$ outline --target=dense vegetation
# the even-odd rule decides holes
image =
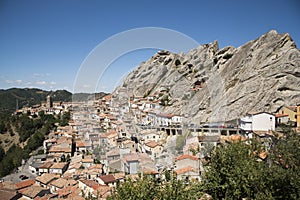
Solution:
[[[66,102],[72,100],[72,94],[69,92],[65,90],[49,91],[45,91],[40,89],[30,88],[23,88],[25,89],[17,88],[12,88],[10,89],[4,90],[0,90],[0,113],[6,112],[11,113],[15,111],[17,103],[18,101],[18,107],[21,108],[24,106],[30,106],[34,105],[39,104],[43,101],[46,101],[46,97],[51,94],[53,101],[62,101]]]
[[[180,181],[173,177],[169,180],[160,181],[152,177],[147,177],[143,179],[132,180],[128,180],[118,185],[116,191],[110,199],[199,199],[203,193],[211,195],[213,199],[240,199],[244,198],[249,199],[300,199],[300,135],[291,131],[281,138],[274,138],[266,159],[260,159],[258,155],[266,150],[256,141],[241,142],[221,145],[212,151],[210,162],[205,166],[206,172],[201,182],[192,182]]]
[[[15,134],[11,129],[15,129],[15,130],[19,135],[19,143],[26,141],[26,145],[22,148],[18,145],[13,144],[5,154],[4,149],[0,147],[0,178],[12,172],[16,168],[21,165],[22,159],[27,159],[32,151],[36,149],[42,145],[45,138],[52,129],[55,129],[55,124],[58,123],[61,125],[67,125],[70,118],[70,113],[68,112],[63,115],[53,116],[55,115],[45,115],[43,111],[40,111],[38,117],[34,118],[33,119],[26,115],[17,116],[15,115],[6,115],[1,117],[1,122],[6,130],[10,129],[14,135]]]
[[[186,181],[176,179],[176,177],[172,175],[166,175],[170,178],[168,180],[164,180],[163,182],[156,178],[152,176],[148,175],[143,178],[139,178],[136,180],[127,179],[125,182],[118,185],[115,193],[107,199],[116,200],[133,200],[140,199],[138,200],[167,199],[179,200],[186,199],[198,199],[197,197],[202,196],[201,188],[198,187],[201,185],[194,183],[190,182],[188,185]]]

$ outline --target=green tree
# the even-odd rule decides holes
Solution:
[[[23,158],[23,152],[22,148],[19,147],[15,145],[15,144],[10,147],[5,156],[0,163],[0,176],[2,177],[10,173],[17,167],[21,165],[21,162]]]
[[[276,139],[270,151],[270,158],[269,162],[271,163],[269,173],[272,178],[270,181],[270,187],[272,187],[272,196],[277,199],[300,199],[300,135],[293,131],[288,131],[283,138]]]
[[[178,135],[176,139],[176,144],[175,149],[178,151],[182,151],[185,144],[185,136],[183,135]]]
[[[62,115],[61,116],[59,122],[60,126],[64,126],[68,125],[70,118],[70,112],[67,112]]]
[[[202,195],[200,188],[199,190],[199,185],[192,182],[187,182],[182,180],[178,180],[175,176],[171,176],[169,181],[162,181],[152,176],[147,175],[143,177],[136,180],[126,179],[125,183],[118,183],[116,190],[111,197],[107,199],[122,200],[132,199],[133,200],[138,199],[142,199],[146,200],[151,199],[155,199],[159,200],[168,199],[180,200],[197,199]]]
[[[255,198],[255,196],[259,194],[261,196],[265,197],[269,190],[266,186],[265,181],[265,172],[267,171],[267,167],[265,163],[261,162],[257,162],[257,158],[254,153],[256,151],[251,146],[241,142],[227,145],[223,145],[216,148],[214,152],[211,156],[211,162],[205,174],[203,183],[205,191],[206,192],[212,195],[214,199],[230,199]]]

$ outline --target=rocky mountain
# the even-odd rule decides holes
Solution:
[[[195,49],[191,50],[185,54],[181,53],[177,54],[166,51],[159,51],[147,61],[140,64],[135,70],[131,72],[120,86],[112,94],[119,95],[124,90],[128,96],[146,96],[158,94],[161,101],[164,101],[162,113],[174,113],[186,116],[189,121],[195,123],[204,122],[222,122],[236,119],[244,115],[250,111],[267,111],[273,113],[277,111],[284,105],[294,105],[300,102],[300,53],[292,39],[288,33],[278,34],[274,29],[269,32],[237,48],[230,46],[220,49],[217,41],[207,44],[202,45]]]

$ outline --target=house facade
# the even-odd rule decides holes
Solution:
[[[257,113],[249,113],[244,117],[240,119],[240,127],[242,130],[251,132],[252,131],[274,131],[275,129],[275,116],[272,114],[265,112],[259,112]]]

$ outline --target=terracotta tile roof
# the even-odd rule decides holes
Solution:
[[[42,197],[38,197],[40,196],[35,197],[34,200],[48,200],[53,198],[58,195],[55,194],[47,194]]]
[[[11,181],[4,181],[6,182],[2,182],[2,188],[8,189],[15,190],[16,188],[15,184]]]
[[[82,163],[94,163],[94,159],[92,158],[84,158],[83,160],[82,158]]]
[[[136,143],[134,141],[130,140],[126,140],[122,142],[124,145],[129,144]]]
[[[94,180],[80,179],[82,180],[78,180],[80,181],[87,186],[91,188],[96,188],[100,185],[95,181]]]
[[[157,146],[161,146],[158,142],[154,141],[150,141],[145,144],[145,145],[151,148],[155,148]]]
[[[99,187],[93,191],[93,194],[97,196],[98,194],[98,197],[102,199],[103,198],[107,199],[106,198],[106,197],[111,196],[111,190],[113,189],[108,186],[104,185],[99,185]]]
[[[79,162],[78,163],[74,163],[70,164],[69,169],[79,169],[80,168],[82,164]]]
[[[113,130],[111,131],[100,135],[100,138],[113,138],[118,136],[118,133],[115,131]]]
[[[73,186],[77,184],[77,181],[76,181],[72,179],[68,180],[63,178],[58,178],[60,179],[57,179],[53,181],[52,181],[50,185],[52,185],[59,188],[62,188],[66,186]]]
[[[71,147],[65,147],[55,146],[51,146],[49,150],[49,153],[70,153],[72,152]]]
[[[120,173],[115,173],[113,174],[115,178],[115,179],[119,180],[120,179],[124,179],[126,175],[125,172],[118,172]]]
[[[92,165],[88,168],[89,170],[96,169],[101,169],[102,171],[103,165],[101,164],[95,164],[93,165]]]
[[[29,187],[30,186],[34,184],[35,182],[35,180],[31,179],[23,181],[22,181],[15,184],[16,185],[16,189],[19,190],[23,188]]]
[[[117,119],[114,115],[110,114],[107,114],[106,117],[111,120],[117,120]]]
[[[86,141],[76,141],[76,147],[91,147],[91,143]]]
[[[65,187],[57,191],[58,192],[58,196],[61,197],[65,197],[63,198],[69,197],[66,199],[74,199],[71,197],[75,197],[77,196],[81,197],[81,189],[77,187],[79,186],[68,186],[66,187]],[[82,199],[84,200],[84,198]]]
[[[61,138],[57,139],[57,143],[60,144],[67,143],[65,144],[71,145],[72,143],[72,137],[71,136],[67,137],[65,136],[63,137],[59,137]]]
[[[156,116],[161,117],[168,118],[172,118],[174,116],[178,116],[180,115],[171,114],[167,114],[159,113],[161,114],[156,114]]]
[[[176,168],[175,173],[178,175],[183,174],[187,172],[193,172],[197,173],[198,171],[198,170],[190,166],[188,166],[183,168],[177,169]]]
[[[142,171],[144,175],[145,174],[151,174],[152,175],[159,174],[159,173],[156,169],[152,169],[147,167],[143,167]]]
[[[14,199],[13,196],[14,198],[17,194],[17,191],[15,190],[5,188],[1,188],[3,189],[0,189],[0,195],[1,199],[6,200]]]
[[[48,169],[52,166],[53,162],[51,161],[47,161],[49,162],[46,162],[40,165],[39,168],[40,169]]]
[[[23,194],[23,195],[28,197],[32,199],[33,199],[42,191],[47,190],[49,189],[44,189],[46,188],[39,186],[35,186],[35,185],[30,187],[21,193]]]
[[[55,163],[49,168],[52,169],[62,169],[69,163],[65,162],[61,162],[59,163]]]
[[[105,101],[110,101],[112,97],[111,95],[107,95],[103,97]]]
[[[284,117],[288,116],[288,114],[287,114],[277,114],[275,115],[277,118]]]
[[[36,178],[35,180],[42,183],[43,184],[47,185],[48,184],[52,181],[58,178],[59,178],[59,176],[47,173],[45,173],[40,176],[36,177]]]
[[[139,161],[140,157],[139,159],[139,155],[134,153],[135,154],[131,154],[125,155],[123,156],[123,160],[126,162],[135,161]]]
[[[112,183],[116,182],[116,181],[115,177],[111,174],[107,175],[104,175],[99,177],[105,184]]]
[[[187,159],[194,160],[199,160],[199,158],[195,156],[186,154],[182,155],[176,158],[176,161]]]

